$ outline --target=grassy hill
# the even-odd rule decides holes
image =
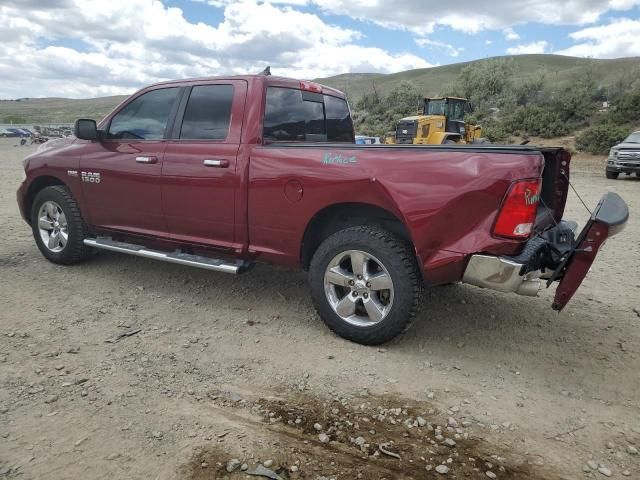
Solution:
[[[514,63],[515,81],[522,80],[543,74],[552,82],[562,84],[578,75],[590,72],[598,83],[605,86],[609,85],[640,66],[640,57],[636,57],[606,60],[581,58],[544,54],[532,54],[530,55],[505,56]],[[457,77],[462,69],[473,62],[466,62],[430,68],[410,70],[393,74],[372,74],[368,75],[356,74],[347,74],[318,79],[319,82],[346,92],[352,101],[359,99],[363,94],[375,88],[380,94],[386,94],[403,81],[412,82],[426,96],[436,96],[442,93]]]
[[[98,120],[102,118],[127,97],[123,96],[110,96],[91,99],[47,98],[39,98],[23,99],[19,101],[0,101],[0,123],[9,123],[6,119],[11,116],[14,123],[23,123],[15,119],[24,119],[24,123],[72,123],[78,118],[92,118]]]
[[[563,84],[581,74],[589,72],[599,84],[606,86],[614,83],[625,75],[640,67],[639,57],[606,60],[578,58],[555,55],[540,54],[504,57],[510,58],[514,65],[515,80],[522,80],[543,74],[552,83]],[[410,81],[426,96],[434,96],[439,94],[456,79],[462,69],[474,61],[442,66],[413,70],[392,74],[343,74],[331,77],[317,79],[317,81],[344,91],[348,94],[352,102],[357,100],[365,93],[375,88],[379,93],[386,94],[403,81]],[[80,117],[100,119],[126,97],[122,95],[92,99],[37,98],[18,101],[0,101],[0,124],[9,116],[20,117],[28,123],[71,122]]]

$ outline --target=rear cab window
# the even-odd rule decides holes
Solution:
[[[355,141],[352,121],[348,105],[346,100],[326,94],[306,91],[293,88],[271,86],[267,88],[263,134],[265,143],[280,142],[340,142],[351,143]]]

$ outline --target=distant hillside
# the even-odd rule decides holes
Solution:
[[[544,54],[534,54],[530,55],[504,56],[514,62],[515,80],[520,80],[544,74],[549,81],[561,84],[589,70],[596,81],[605,86],[610,85],[635,68],[640,67],[640,57],[606,60],[581,58]],[[412,70],[391,74],[347,74],[318,79],[319,82],[341,90],[348,94],[352,101],[359,99],[363,94],[375,88],[380,94],[387,94],[402,81],[410,81],[426,96],[437,96],[453,83],[463,68],[468,65],[481,60],[429,68]]]
[[[0,123],[72,123],[78,118],[92,118],[98,120],[102,118],[127,97],[123,96],[112,96],[90,99],[44,98],[23,99],[19,101],[0,101]]]
[[[541,54],[504,57],[514,61],[515,81],[544,74],[550,82],[562,84],[582,73],[589,71],[596,81],[605,86],[612,84],[634,69],[640,67],[640,57],[606,60],[590,59]],[[343,74],[331,77],[317,79],[318,82],[340,89],[348,94],[352,102],[357,100],[365,93],[375,88],[380,94],[386,94],[403,81],[410,81],[426,96],[434,96],[439,94],[454,82],[462,69],[475,61],[422,69],[418,69],[392,74]],[[17,102],[13,101],[0,101],[0,124],[10,117],[23,119],[27,123],[71,122],[80,117],[100,119],[127,96],[114,96],[91,99],[75,99],[53,98],[30,99]]]

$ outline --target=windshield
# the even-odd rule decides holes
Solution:
[[[459,121],[463,120],[465,115],[467,102],[466,101],[450,99],[439,99],[435,100],[431,99],[426,102],[425,115],[435,115],[446,116],[449,121]]]
[[[427,111],[424,113],[427,115],[445,115],[445,100],[429,100],[427,103]]]
[[[460,121],[464,119],[465,109],[465,102],[459,101],[450,101],[448,105],[448,112],[447,116],[450,121]]]
[[[635,132],[630,135],[624,141],[624,143],[640,143],[640,132]]]

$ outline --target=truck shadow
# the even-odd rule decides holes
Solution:
[[[567,311],[559,314],[551,309],[553,290],[543,291],[541,298],[524,297],[513,294],[503,294],[461,284],[426,288],[422,307],[410,330],[389,344],[401,348],[416,348],[428,345],[433,347],[443,342],[464,343],[468,345],[486,346],[490,344],[503,351],[518,340],[533,348],[531,338],[544,338],[563,333],[566,320],[573,317]],[[248,273],[239,276],[229,275],[102,251],[83,266],[99,270],[102,276],[111,275],[114,282],[123,275],[128,281],[154,289],[161,295],[178,297],[180,301],[188,302],[196,297],[203,306],[221,307],[220,299],[224,299],[223,306],[233,308],[247,308],[261,315],[275,314],[292,322],[291,328],[295,328],[296,320],[308,314],[314,317],[311,324],[315,334],[331,335],[316,314],[311,301],[305,272],[267,265],[258,265]],[[589,322],[598,316],[598,308],[606,312],[605,306],[592,303],[583,323],[584,328],[592,328]],[[578,291],[573,306],[583,301]],[[570,328],[577,328],[574,321]],[[303,321],[305,326],[311,322]]]
[[[502,294],[458,284],[427,289],[423,307],[410,330],[384,346],[385,350],[418,365],[426,362],[436,367],[467,375],[486,374],[489,369],[498,374],[527,370],[529,380],[560,385],[579,382],[586,364],[594,393],[613,388],[608,359],[619,361],[610,347],[616,342],[616,332],[603,332],[603,322],[615,314],[610,306],[586,299],[579,292],[571,305],[561,315],[550,309],[553,291],[544,291],[541,299]],[[305,273],[260,264],[249,273],[237,277],[106,252],[102,252],[85,267],[116,284],[122,283],[141,286],[158,298],[170,298],[180,305],[195,306],[182,308],[180,318],[162,321],[184,325],[194,321],[194,328],[206,329],[208,315],[215,311],[218,329],[237,332],[241,323],[259,324],[261,338],[281,344],[285,335],[288,350],[304,357],[326,356],[328,346],[367,354],[377,349],[351,343],[336,336],[322,323],[311,302]],[[625,359],[623,369],[640,368],[640,361]],[[226,341],[233,343],[235,338],[231,332]]]

